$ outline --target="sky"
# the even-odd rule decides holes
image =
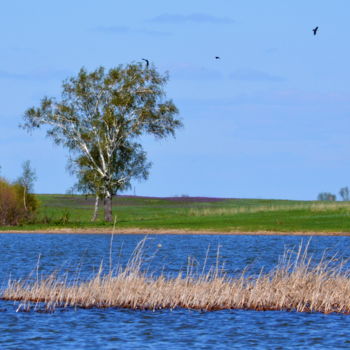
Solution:
[[[350,123],[350,54],[348,20],[350,1],[281,0],[179,0],[172,2],[157,0],[139,1],[93,0],[56,1],[32,0],[14,0],[1,3],[0,20],[0,91],[1,97],[0,120],[0,154],[1,176],[13,181],[20,175],[23,162],[29,159],[37,174],[35,193],[64,193],[76,182],[66,169],[68,150],[52,144],[42,129],[29,134],[19,127],[26,109],[38,105],[43,96],[60,96],[62,81],[78,72],[81,67],[93,70],[101,65],[108,68],[149,58],[161,73],[168,72],[167,97],[172,99],[179,109],[184,128],[178,131],[175,137],[158,141],[147,135],[140,140],[153,164],[148,181],[133,183],[133,189],[126,193],[147,196],[202,196],[236,198],[262,198],[314,200],[321,191],[338,194],[341,187],[350,186],[350,139],[348,135]],[[312,30],[317,25],[319,29],[315,37]]]

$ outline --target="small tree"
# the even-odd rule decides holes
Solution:
[[[17,225],[26,221],[30,218],[37,208],[38,204],[35,197],[27,192],[26,197],[27,209],[24,208],[23,197],[23,192],[24,190],[22,185],[18,183],[12,184],[0,177],[0,225]]]
[[[339,193],[343,201],[349,201],[349,189],[348,187],[344,187],[340,189]]]
[[[323,192],[318,194],[317,200],[322,201],[336,201],[336,195],[333,194],[328,192]]]
[[[101,67],[90,73],[83,67],[76,77],[72,77],[63,83],[62,99],[58,101],[53,98],[44,97],[39,107],[33,107],[27,110],[24,116],[25,121],[24,126],[28,131],[43,125],[48,126],[47,135],[53,138],[54,142],[68,148],[72,153],[75,159],[84,159],[93,179],[97,182],[100,194],[105,204],[105,221],[112,221],[112,196],[129,181],[122,171],[116,170],[123,161],[116,156],[120,154],[120,149],[131,144],[143,134],[151,134],[158,138],[164,138],[174,133],[182,124],[176,117],[178,111],[172,100],[166,100],[164,87],[168,79],[167,75],[160,75],[152,64],[144,67],[141,63],[136,63],[111,69],[107,72]],[[114,174],[121,174],[118,178]]]
[[[22,175],[18,178],[17,183],[21,185],[23,189],[23,202],[24,208],[27,212],[28,211],[27,202],[27,196],[33,191],[34,183],[37,179],[37,177],[34,169],[31,168],[31,165],[29,159],[22,164]]]

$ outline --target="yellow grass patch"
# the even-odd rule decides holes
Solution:
[[[342,203],[325,203],[322,202],[318,203],[293,204],[275,205],[261,205],[249,207],[222,208],[194,208],[189,210],[189,216],[203,216],[232,215],[249,213],[270,212],[281,211],[304,210],[310,210],[314,212],[331,211],[344,210],[350,213],[350,205],[348,202]]]

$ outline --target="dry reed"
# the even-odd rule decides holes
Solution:
[[[112,307],[146,310],[185,308],[211,311],[227,309],[282,310],[303,312],[342,313],[350,313],[350,273],[345,268],[345,262],[336,262],[334,258],[328,261],[323,259],[317,264],[313,264],[307,253],[307,249],[300,247],[298,252],[286,252],[277,267],[268,273],[261,272],[258,276],[246,276],[244,272],[238,277],[231,277],[220,271],[217,265],[207,273],[195,274],[190,265],[186,273],[180,273],[175,277],[171,278],[161,275],[157,277],[141,272],[143,240],[127,265],[103,276],[102,269],[90,280],[82,283],[68,283],[66,278],[58,278],[55,274],[42,279],[37,276],[35,282],[17,281],[9,281],[7,288],[2,292],[2,299],[21,301],[19,309],[30,310],[29,303],[43,303],[49,311],[57,307],[105,308]]]

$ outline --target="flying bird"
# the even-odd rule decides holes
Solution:
[[[215,56],[215,59],[220,59],[220,57],[219,56]]]
[[[314,35],[316,35],[316,34],[318,30],[318,26],[316,27],[312,30]]]
[[[146,66],[148,69],[149,65],[149,60],[144,58],[141,59],[144,60],[146,62]]]

